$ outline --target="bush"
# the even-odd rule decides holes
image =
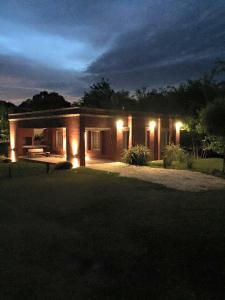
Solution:
[[[72,169],[72,165],[73,166],[71,162],[67,161],[63,162],[60,162],[56,164],[54,169],[57,170],[63,170]]]
[[[178,161],[182,163],[186,163],[187,167],[187,168],[191,169],[193,165],[193,157],[188,152],[181,148],[180,147],[179,145],[170,144],[165,147],[163,154],[163,160],[164,168],[170,167],[172,165],[173,161]]]
[[[0,154],[0,162],[6,163],[10,163],[11,161],[12,160],[7,157],[3,155],[1,156]]]
[[[184,162],[186,161],[186,157],[187,155],[185,151],[178,145],[171,144],[166,146],[163,152],[163,163],[165,168],[169,167],[171,166],[173,161],[177,161]]]
[[[188,169],[192,169],[193,165],[193,156],[189,154],[187,154],[186,157],[186,161],[187,167]]]
[[[152,156],[151,151],[146,147],[142,145],[137,145],[135,146],[134,146],[130,149],[124,151],[122,155],[122,161],[128,164],[135,165],[141,165],[139,166],[147,165],[150,160],[151,160]]]

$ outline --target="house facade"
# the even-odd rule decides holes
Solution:
[[[171,116],[164,116],[148,113],[107,110],[91,108],[75,107],[68,108],[12,114],[9,116],[10,134],[10,148],[11,156],[14,160],[18,157],[27,155],[27,149],[38,147],[43,147],[44,151],[50,155],[60,155],[65,157],[65,160],[72,161],[76,160],[78,165],[85,166],[85,161],[92,159],[105,159],[115,161],[121,160],[121,155],[124,149],[128,149],[134,145],[140,144],[145,145],[151,149],[155,160],[160,159],[162,151],[167,144],[172,143],[180,144],[180,128],[178,120]]]

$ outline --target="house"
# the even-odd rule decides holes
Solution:
[[[77,160],[78,165],[85,166],[85,160],[90,159],[106,159],[114,161],[120,160],[122,151],[131,147],[132,145],[141,144],[145,145],[151,149],[156,160],[160,159],[163,148],[169,143],[180,144],[180,124],[174,117],[158,115],[151,113],[118,111],[79,107],[72,107],[59,109],[10,114],[9,116],[10,134],[10,142],[11,156],[15,159],[20,156],[25,156],[33,152],[43,152],[38,154],[65,156],[63,157],[69,161]]]

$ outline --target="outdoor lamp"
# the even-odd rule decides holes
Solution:
[[[124,126],[123,120],[119,119],[121,120],[117,120],[116,123],[117,130],[122,130],[123,128],[123,124]]]
[[[179,131],[182,126],[182,122],[181,121],[177,121],[175,125],[176,126],[176,130]]]
[[[149,128],[152,130],[154,130],[156,126],[156,122],[153,120],[149,122]]]

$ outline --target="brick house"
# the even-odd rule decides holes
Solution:
[[[68,108],[13,114],[9,115],[10,135],[10,148],[14,157],[24,156],[29,148],[42,147],[51,155],[61,155],[67,160],[72,161],[76,158],[80,166],[85,166],[85,160],[90,159],[106,159],[114,161],[120,160],[122,151],[131,147],[132,145],[141,144],[145,145],[151,149],[154,155],[154,159],[160,159],[163,148],[169,143],[174,143],[179,144],[180,136],[180,128],[179,123],[174,117],[158,115],[150,113],[118,111],[79,107],[72,107]]]

